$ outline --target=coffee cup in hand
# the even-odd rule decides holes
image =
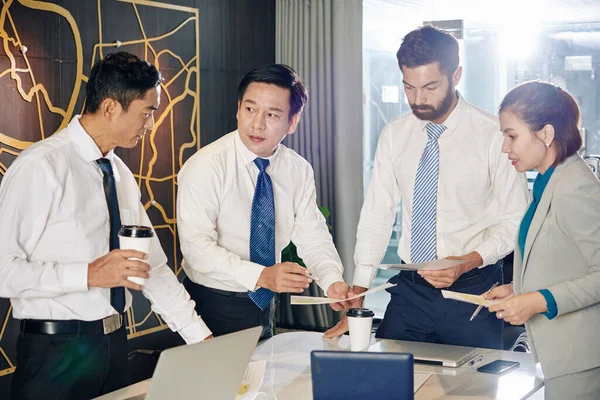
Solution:
[[[351,344],[351,351],[359,351],[364,350],[370,345],[371,339],[371,331],[374,314],[372,310],[365,308],[350,308],[346,313],[348,320],[349,329]]]
[[[148,254],[154,233],[152,227],[133,225],[123,225],[118,233],[119,237],[120,249],[125,250],[136,250]],[[139,285],[144,285],[146,279],[142,278],[129,276],[127,279]],[[129,259],[146,262],[147,261],[134,258]]]

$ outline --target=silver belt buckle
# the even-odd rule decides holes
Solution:
[[[123,322],[123,318],[121,314],[115,314],[107,317],[102,320],[103,326],[103,330],[105,335],[109,334],[121,328]]]

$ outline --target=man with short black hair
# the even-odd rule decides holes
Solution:
[[[21,320],[21,330],[17,344],[17,365],[12,384],[12,398],[17,399],[90,399],[128,385],[127,337],[123,321],[126,310],[131,306],[132,296],[125,288],[142,291],[172,330],[177,331],[189,343],[199,342],[212,334],[194,310],[194,303],[166,263],[167,259],[155,235],[148,253],[119,249],[118,229],[122,225],[152,225],[140,201],[140,192],[132,173],[113,151],[117,147],[132,148],[154,124],[153,112],[159,108],[161,75],[156,68],[132,54],[121,52],[108,55],[93,66],[87,86],[86,108],[83,116],[75,116],[66,128],[28,148],[13,163],[3,177],[0,193],[0,296],[10,298],[15,318]],[[127,279],[131,277],[146,278],[143,287]]]
[[[350,291],[342,276],[343,268],[324,219],[317,206],[314,173],[307,161],[280,143],[284,138],[295,131],[308,96],[296,72],[286,65],[271,64],[257,68],[245,75],[238,88],[237,130],[202,148],[185,163],[178,176],[178,229],[184,261],[183,266],[188,278],[183,283],[196,303],[196,308],[216,336],[259,325],[263,327],[262,339],[273,336],[274,293],[302,293],[312,280],[308,275],[309,271],[330,298],[345,299]],[[291,262],[281,263],[281,252],[292,240],[308,269]],[[334,309],[342,309],[342,304],[335,304]]]
[[[373,265],[379,264],[388,245],[397,205],[402,197],[402,235],[398,248],[400,259],[408,263],[418,263],[445,258],[462,261],[457,266],[435,271],[402,272],[389,280],[397,286],[387,289],[391,298],[376,337],[502,349],[504,323],[487,311],[480,312],[473,322],[469,320],[476,306],[442,298],[441,289],[481,295],[496,282],[502,283],[502,258],[513,250],[518,226],[527,204],[527,190],[525,176],[516,173],[501,152],[502,137],[496,117],[466,102],[456,89],[461,77],[458,42],[452,35],[430,26],[424,26],[406,35],[397,54],[398,63],[403,75],[404,90],[412,112],[391,121],[382,131],[377,148],[372,177],[359,220],[355,257],[354,292],[365,292],[373,281],[376,271]],[[347,321],[343,321],[325,334],[333,337],[347,330]]]

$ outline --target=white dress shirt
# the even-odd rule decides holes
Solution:
[[[255,289],[264,266],[249,261],[250,220],[253,197],[259,170],[253,161],[258,157],[247,149],[240,138],[238,132],[234,131],[200,150],[185,163],[178,176],[178,229],[181,247],[184,258],[183,266],[189,278],[194,282],[209,287],[228,291],[243,292]],[[316,204],[316,193],[313,169],[305,159],[283,145],[279,145],[275,153],[269,158],[270,164],[266,170],[272,180],[276,219],[276,263],[281,261],[281,251],[292,241],[297,247],[298,253],[325,293],[332,283],[343,280],[342,274],[343,268],[324,219]]]
[[[459,95],[458,103],[444,123],[446,129],[439,138],[439,175],[437,193],[437,210],[436,229],[437,257],[461,256],[476,250],[483,259],[483,266],[490,265],[511,252],[514,248],[517,229],[527,206],[527,187],[525,175],[517,173],[501,150],[503,137],[496,117],[468,103]],[[379,264],[388,244],[398,202],[402,197],[402,234],[398,248],[398,254],[403,261],[410,263],[410,243],[414,186],[418,165],[428,138],[426,130],[427,121],[419,120],[411,113],[393,120],[383,129],[378,142],[371,182],[363,206],[358,227],[355,263],[354,286],[369,287],[377,270],[369,266]]]
[[[95,160],[102,157],[100,150],[83,128],[77,115],[65,129],[25,150],[13,163],[4,176],[0,190],[0,296],[10,298],[13,308],[13,316],[18,319],[98,320],[116,313],[110,302],[110,288],[87,287],[88,264],[109,252],[109,214],[103,186],[103,175]],[[150,276],[143,288],[143,294],[152,302],[152,310],[160,314],[171,329],[178,332],[187,343],[199,342],[212,333],[194,310],[194,303],[166,263],[167,259],[156,235],[149,251]],[[111,151],[106,156],[112,164],[117,191],[122,225],[152,225],[140,201],[140,192],[132,173],[122,161]],[[126,290],[126,309],[131,306],[133,296]]]

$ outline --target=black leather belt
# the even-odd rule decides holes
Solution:
[[[91,321],[69,320],[43,320],[25,319],[20,321],[20,330],[22,334],[62,335],[105,335],[117,331],[123,324],[123,314],[115,314],[100,320]]]
[[[417,284],[425,286],[429,288],[435,289],[437,289],[421,276],[414,271],[403,271],[402,270],[401,275],[411,281]]]
[[[227,291],[219,289],[208,287],[203,285],[199,285],[201,286],[208,290],[221,295],[230,297],[249,298],[248,293],[249,292],[239,292]]]
[[[453,288],[448,290],[455,290],[459,289],[466,288],[472,285],[472,279],[481,276],[479,275],[484,275],[484,279],[487,276],[485,272],[479,269],[475,269],[462,275],[449,287]],[[432,289],[441,290],[446,288],[439,289],[430,284],[427,280],[414,271],[402,271],[401,273],[404,278],[415,283]],[[493,268],[491,266],[485,268]]]

